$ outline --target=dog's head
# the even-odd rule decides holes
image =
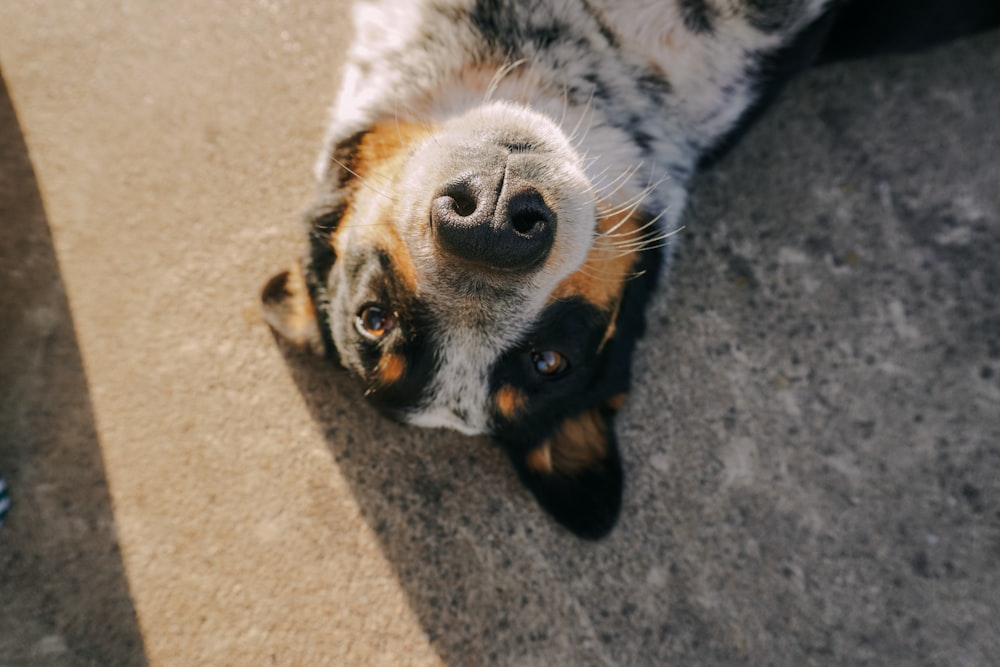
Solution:
[[[415,425],[452,428],[467,434],[489,434],[506,448],[521,476],[545,508],[578,535],[598,538],[612,527],[620,504],[623,479],[611,420],[625,401],[632,348],[643,327],[643,306],[659,268],[659,252],[646,251],[649,219],[634,206],[613,206],[601,199],[583,171],[582,159],[561,130],[545,116],[514,104],[494,103],[438,124],[410,123],[389,118],[330,146],[320,201],[309,215],[310,253],[304,261],[269,281],[262,294],[267,320],[277,332],[293,342],[324,350],[361,380],[366,397],[392,417]]]

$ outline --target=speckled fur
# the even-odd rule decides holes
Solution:
[[[670,182],[647,198],[645,206],[658,211],[671,205],[675,221],[683,207],[683,190],[702,153],[721,139],[754,101],[759,64],[819,16],[832,0],[781,0],[742,2],[731,0],[563,0],[524,2],[505,0],[444,0],[404,3],[389,1],[357,4],[355,11],[356,35],[343,75],[341,91],[332,110],[323,152],[316,166],[320,181],[337,182],[328,157],[335,144],[383,118],[432,115],[438,117],[458,114],[481,102],[481,94],[462,89],[466,72],[520,62],[507,86],[501,86],[493,98],[529,99],[529,104],[558,118],[583,154],[596,157],[589,169],[598,184],[610,165],[622,171],[642,165],[615,195],[625,200],[668,174]]]

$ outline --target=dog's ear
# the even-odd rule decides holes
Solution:
[[[587,539],[598,539],[605,536],[615,524],[621,507],[623,487],[623,475],[613,425],[614,414],[623,402],[623,398],[617,398],[604,405],[592,408],[563,420],[553,433],[535,446],[512,454],[515,465],[523,481],[543,507],[558,521],[578,536]]]
[[[328,138],[328,146],[318,166],[321,193],[314,205],[304,213],[304,222],[308,232],[309,244],[307,264],[309,268],[309,280],[307,280],[302,261],[297,261],[290,270],[275,275],[264,286],[261,293],[263,317],[277,334],[294,345],[309,349],[318,354],[329,353],[332,348],[327,349],[324,339],[314,306],[314,295],[319,303],[326,299],[323,286],[336,259],[331,240],[346,209],[352,181],[358,173],[352,168],[359,147],[365,135],[365,131],[359,131],[339,141]]]
[[[276,333],[295,345],[309,349],[317,353],[322,353],[323,345],[313,306],[301,264],[298,260],[290,270],[281,272],[270,279],[262,289],[261,296],[263,317]]]

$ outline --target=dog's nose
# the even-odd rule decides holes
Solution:
[[[505,178],[466,176],[441,188],[431,205],[431,222],[437,243],[442,249],[459,258],[485,267],[512,270],[527,270],[541,263],[551,248],[555,237],[556,216],[539,191],[522,179],[509,175]]]

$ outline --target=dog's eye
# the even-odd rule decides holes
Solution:
[[[396,326],[397,319],[395,314],[377,305],[370,304],[365,306],[359,311],[355,323],[359,333],[368,338],[374,340],[382,338]]]
[[[532,360],[535,370],[541,375],[548,377],[554,377],[566,371],[568,367],[568,361],[558,352],[550,350],[538,351],[532,353]]]

